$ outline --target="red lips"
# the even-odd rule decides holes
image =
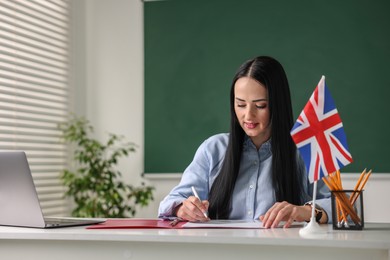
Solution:
[[[244,123],[245,127],[249,129],[253,129],[257,127],[256,126],[259,124],[257,123]]]

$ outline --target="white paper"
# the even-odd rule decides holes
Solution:
[[[253,221],[247,220],[209,220],[211,221],[203,222],[188,222],[186,223],[181,227],[186,228],[226,228],[247,229],[263,229],[263,223],[259,220],[251,220]],[[305,224],[302,222],[294,222],[291,226],[302,226]],[[278,227],[283,227],[284,223],[286,222],[281,222]]]

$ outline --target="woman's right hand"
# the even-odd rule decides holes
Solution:
[[[197,198],[195,196],[191,196],[184,200],[182,204],[176,208],[176,216],[188,221],[193,222],[202,222],[207,221],[209,220],[208,216],[206,219],[205,212],[207,215],[209,204],[208,200],[201,201]]]

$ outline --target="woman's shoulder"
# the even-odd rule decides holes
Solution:
[[[221,134],[216,134],[212,136],[211,136],[204,141],[200,147],[199,151],[202,151],[203,154],[212,165],[215,165],[221,162],[225,155],[229,140],[229,134],[227,133],[219,133]]]
[[[215,157],[215,156],[219,158],[225,154],[227,146],[228,146],[229,138],[229,134],[227,133],[221,133],[211,136],[205,140],[203,142],[199,148],[199,151],[203,151],[205,153],[209,156]]]
[[[203,144],[207,146],[221,146],[226,148],[228,144],[229,138],[229,134],[227,133],[218,133],[220,134],[216,134],[212,136],[211,136],[205,140]]]

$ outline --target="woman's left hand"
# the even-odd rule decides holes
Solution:
[[[274,228],[278,226],[281,221],[285,221],[284,228],[289,228],[294,221],[302,222],[310,220],[311,214],[311,207],[305,206],[299,206],[291,204],[285,201],[281,202],[277,202],[267,211],[265,215],[260,216],[260,219],[263,223],[263,227],[268,228]]]

